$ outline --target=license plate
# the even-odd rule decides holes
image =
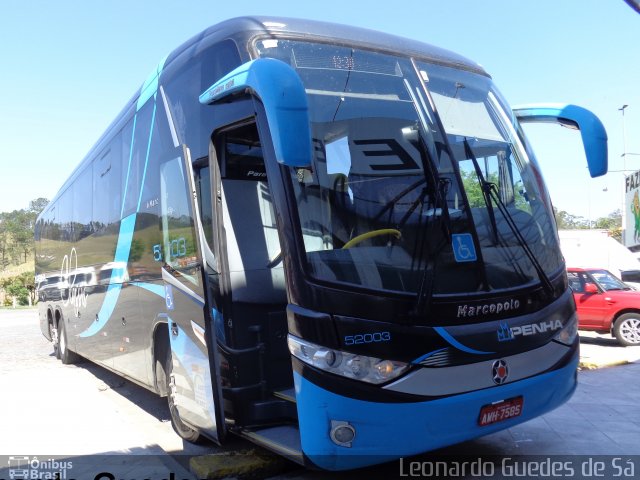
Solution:
[[[479,426],[485,426],[509,419],[517,417],[521,415],[523,407],[523,397],[521,396],[483,406],[480,411],[478,422]]]

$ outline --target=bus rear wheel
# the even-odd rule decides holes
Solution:
[[[185,424],[181,419],[177,406],[175,405],[174,398],[176,391],[175,381],[172,374],[173,364],[170,351],[169,351],[165,364],[165,370],[167,386],[167,398],[170,414],[172,426],[175,432],[183,439],[191,443],[199,443],[202,441],[202,437],[198,431]]]
[[[56,358],[60,360],[59,338],[58,329],[51,321],[49,324],[49,333],[51,340],[53,348],[53,352]]]
[[[64,318],[60,318],[57,329],[58,335],[58,341],[57,356],[61,361],[64,365],[73,364],[79,361],[79,356],[73,351],[69,350],[68,345],[65,325]]]

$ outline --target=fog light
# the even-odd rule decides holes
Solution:
[[[355,437],[355,430],[348,422],[342,421],[338,421],[332,420],[331,423],[330,437],[333,442],[338,445],[345,447],[350,448]]]

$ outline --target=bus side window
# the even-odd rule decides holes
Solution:
[[[199,201],[200,216],[203,227],[204,233],[207,243],[212,251],[215,251],[213,235],[213,211],[212,206],[210,170],[210,166],[198,166],[194,165],[194,177],[197,194]]]
[[[137,211],[144,172],[145,163],[147,159],[147,152],[149,137],[151,133],[151,122],[154,111],[154,100],[150,99],[146,103],[127,124],[122,131],[122,195],[123,203],[120,218],[124,218]]]
[[[241,64],[240,54],[233,40],[225,40],[195,52],[187,50],[171,61],[171,65],[162,73],[162,81],[168,104],[171,111],[180,143],[184,144],[189,147],[192,159],[196,159],[208,156],[209,138],[211,131],[210,127],[214,116],[214,109],[200,104],[198,98],[209,86]]]

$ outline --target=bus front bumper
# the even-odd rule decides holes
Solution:
[[[402,457],[414,455],[482,436],[514,426],[550,411],[568,400],[576,388],[579,354],[576,348],[575,353],[564,367],[535,376],[499,386],[427,401],[391,403],[371,402],[338,395],[320,387],[296,371],[294,375],[302,450],[306,457],[314,466],[328,470],[346,470],[391,461]],[[480,411],[483,406],[515,397],[523,397],[522,412],[519,416],[484,426],[479,426]],[[353,440],[346,446],[337,445],[330,437],[331,428],[337,425],[348,425],[356,432]]]

